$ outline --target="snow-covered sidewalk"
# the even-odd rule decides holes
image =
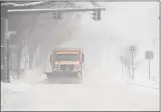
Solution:
[[[8,106],[9,101],[10,101],[16,97],[17,96],[19,96],[17,95],[26,91],[32,87],[32,85],[25,83],[24,83],[20,81],[15,81],[11,83],[5,83],[1,82],[1,109],[3,112],[3,108],[4,109],[7,104]]]

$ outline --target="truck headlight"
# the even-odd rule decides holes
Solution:
[[[59,64],[55,64],[55,68],[60,68],[60,65]]]

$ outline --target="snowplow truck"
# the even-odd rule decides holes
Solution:
[[[84,54],[82,49],[70,48],[55,48],[54,50],[50,52],[50,63],[52,70],[53,74],[60,75],[65,75],[66,77],[73,76],[81,80],[83,79],[83,75],[84,61]]]

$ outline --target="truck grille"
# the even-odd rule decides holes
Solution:
[[[60,69],[63,70],[74,70],[74,65],[60,65]]]

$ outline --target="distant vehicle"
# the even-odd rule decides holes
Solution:
[[[79,79],[82,80],[83,78],[84,61],[84,54],[82,49],[72,48],[55,48],[54,50],[50,52],[50,64],[52,68],[52,72],[55,74],[63,73],[64,74],[67,76],[69,75],[70,76],[75,76]]]

